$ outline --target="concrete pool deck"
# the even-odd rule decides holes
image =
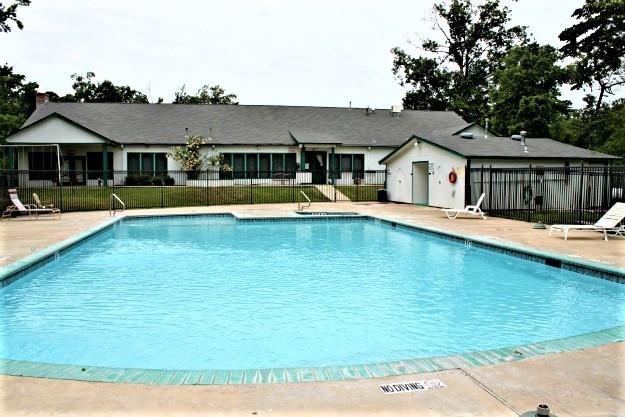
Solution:
[[[227,386],[164,386],[97,383],[20,377],[0,376],[0,415],[255,415],[338,415],[419,415],[514,416],[535,408],[538,403],[548,403],[558,416],[625,415],[625,343],[613,343],[596,348],[542,356],[511,363],[365,380],[285,384]],[[368,203],[314,203],[310,210],[329,211],[354,211],[401,222],[429,227],[526,247],[621,268],[625,267],[625,239],[614,238],[604,243],[600,234],[588,233],[573,234],[567,242],[560,237],[549,238],[546,230],[534,230],[529,223],[493,218],[447,220],[438,209],[407,205]],[[0,223],[0,265],[6,265],[108,220],[108,212],[66,213],[61,220],[14,220]],[[128,215],[234,212],[240,216],[281,216],[291,213],[296,207],[292,204],[271,205],[202,207],[138,210],[126,211]],[[381,392],[378,385],[386,383],[401,383],[434,378],[441,379],[448,387],[438,390],[387,395]]]

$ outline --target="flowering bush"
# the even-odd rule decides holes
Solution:
[[[190,172],[196,172],[201,170],[204,161],[200,154],[200,148],[205,142],[204,137],[197,135],[187,137],[187,144],[184,146],[179,146],[173,147],[171,152],[168,153],[168,156],[181,164],[183,170]]]

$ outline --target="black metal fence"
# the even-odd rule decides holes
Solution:
[[[470,172],[470,188],[471,200],[474,205],[482,193],[486,193],[481,208],[493,216],[543,223],[588,224],[596,222],[615,202],[625,202],[625,166],[581,167],[541,167],[519,168],[492,168],[488,167],[472,168]]]
[[[74,211],[104,210],[109,208],[110,195],[114,193],[124,202],[127,208],[142,208],[238,204],[293,203],[304,199],[300,192],[304,192],[313,202],[332,201],[373,201],[377,199],[377,191],[385,187],[386,171],[252,171],[156,171],[144,172],[122,171],[0,171],[1,204],[3,209],[10,204],[7,189],[17,188],[19,197],[24,204],[35,204],[33,194],[37,194],[43,204],[51,204],[65,212]]]

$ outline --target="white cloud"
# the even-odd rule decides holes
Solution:
[[[185,83],[191,92],[205,83],[219,83],[229,91],[237,94],[242,104],[274,104],[348,106],[350,99],[354,106],[386,107],[399,102],[404,94],[391,73],[392,58],[389,50],[396,45],[407,46],[407,40],[427,35],[431,28],[424,20],[434,1],[395,0],[391,2],[343,0],[305,2],[280,0],[270,1],[233,0],[219,1],[110,0],[105,2],[92,0],[39,0],[19,10],[26,29],[0,35],[0,46],[4,60],[46,90],[64,93],[71,91],[70,74],[94,71],[99,78],[130,85],[147,93],[149,85],[152,101],[161,96],[171,101],[175,89]],[[513,10],[513,22],[527,25],[538,41],[557,45],[557,33],[570,23],[570,14],[583,0],[524,0],[508,3]]]

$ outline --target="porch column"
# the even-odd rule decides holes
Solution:
[[[102,153],[103,175],[103,185],[104,187],[108,187],[108,156],[108,144],[104,143],[102,146]]]
[[[301,154],[301,158],[300,164],[301,166],[300,171],[304,172],[305,170],[306,159],[305,152],[305,147],[303,144]]]

